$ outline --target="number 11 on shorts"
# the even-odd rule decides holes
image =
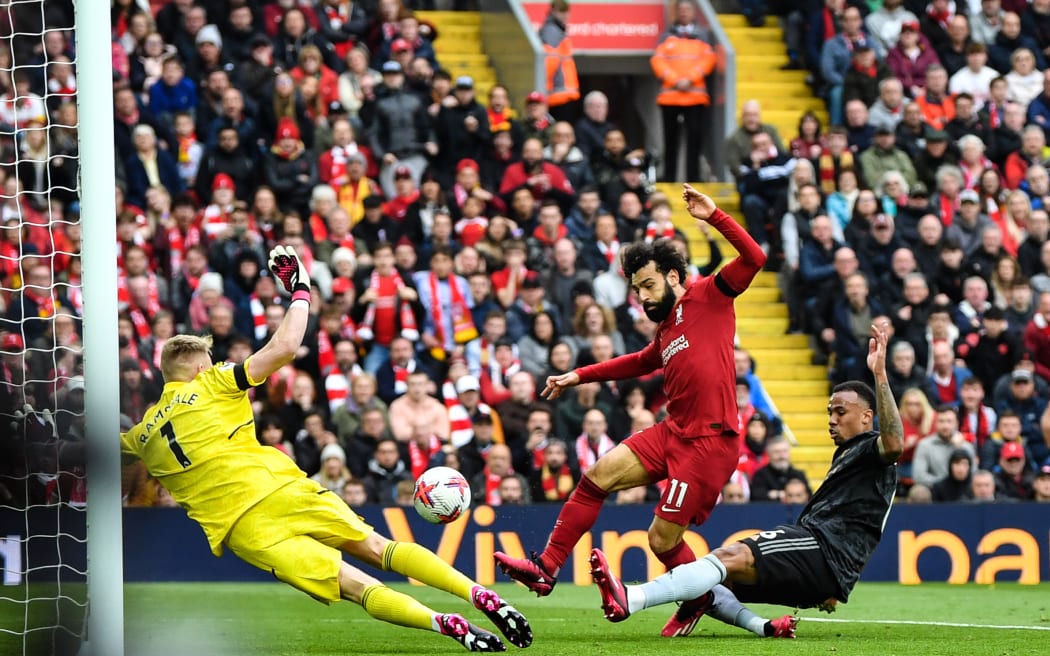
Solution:
[[[679,512],[684,501],[689,485],[676,479],[670,479],[667,491],[666,500],[661,509],[664,512]]]

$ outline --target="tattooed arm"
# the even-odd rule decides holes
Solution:
[[[877,405],[876,409],[880,431],[879,449],[884,461],[890,463],[895,462],[903,452],[903,428],[901,419],[889,385],[886,368],[887,335],[873,324],[867,359],[868,366],[874,376]]]

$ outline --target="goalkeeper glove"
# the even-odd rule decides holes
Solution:
[[[301,299],[310,302],[310,279],[309,274],[301,259],[291,247],[279,245],[271,249],[268,267],[274,277],[280,280],[286,291],[292,294],[292,301]]]

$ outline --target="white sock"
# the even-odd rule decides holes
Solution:
[[[758,616],[742,604],[729,589],[722,585],[717,585],[713,588],[714,600],[712,608],[708,611],[708,615],[723,622],[751,631],[760,637],[765,637],[765,626],[768,620]]]
[[[687,601],[697,598],[710,590],[716,585],[725,580],[727,573],[724,565],[711,553],[703,558],[677,567],[655,579],[639,586],[627,586],[628,607],[632,613],[642,609],[675,601]]]

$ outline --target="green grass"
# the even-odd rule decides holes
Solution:
[[[801,611],[797,641],[764,640],[706,617],[690,639],[660,639],[659,630],[672,608],[651,609],[615,626],[602,620],[595,588],[561,585],[550,598],[537,599],[519,586],[501,585],[496,589],[530,618],[536,638],[527,655],[663,656],[707,654],[721,656],[848,654],[852,656],[1020,656],[1050,653],[1050,631],[921,625],[885,624],[885,620],[1028,626],[1050,629],[1050,596],[1046,585],[1022,586],[1014,584],[951,586],[942,583],[913,586],[861,583],[849,603],[831,617],[845,623],[806,621],[827,616],[811,610]],[[376,622],[355,605],[344,603],[326,607],[281,584],[129,584],[124,588],[127,656],[246,656],[251,655],[342,656],[348,654],[456,654],[465,652],[448,638]],[[483,616],[449,595],[423,587],[396,585],[438,610],[463,612],[473,621],[490,628]],[[23,609],[0,602],[0,628],[21,625]],[[23,653],[21,646],[9,639],[0,641],[1,655]],[[791,609],[755,605],[754,610],[768,617],[789,613]]]

